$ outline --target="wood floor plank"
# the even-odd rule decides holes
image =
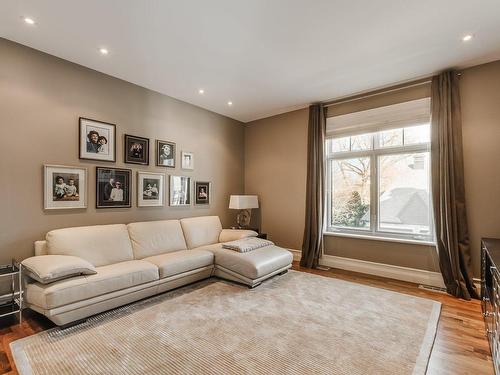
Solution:
[[[418,288],[416,284],[374,276],[334,269],[324,270],[313,270],[301,268],[295,261],[293,267],[297,270],[371,286],[438,301],[442,303],[442,310],[435,341],[432,351],[427,373],[429,375],[489,375],[494,374],[489,347],[485,334],[484,322],[482,318],[480,302],[476,300],[472,301],[460,300],[443,293],[432,292]],[[10,322],[0,321],[0,375],[17,375],[9,344],[13,341],[36,333],[52,327],[52,323],[45,318],[28,310],[25,314],[25,319],[21,325]]]

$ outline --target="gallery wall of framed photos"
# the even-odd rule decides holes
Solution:
[[[208,181],[193,181],[192,175],[168,175],[168,186],[165,181],[168,174],[127,168],[104,167],[95,165],[95,207],[99,209],[108,208],[129,208],[133,206],[134,183],[133,174],[137,175],[135,191],[137,207],[164,207],[166,194],[168,194],[168,206],[173,207],[188,207],[193,204],[205,208],[210,208],[212,195],[212,183]],[[86,209],[88,190],[88,168],[45,164],[44,169],[44,210],[71,209]],[[116,163],[117,147],[117,125],[110,123],[79,116],[78,126],[79,140],[79,158],[86,161],[107,162]],[[123,163],[148,167],[150,158],[150,139],[140,136],[123,134]],[[175,173],[177,154],[177,146],[175,142],[156,139],[155,153],[156,167],[170,169]],[[180,151],[181,171],[194,172],[194,152]]]
[[[2,129],[12,140],[4,143],[2,149],[7,157],[0,159],[0,201],[2,234],[0,238],[0,261],[9,262],[12,258],[23,259],[33,254],[33,241],[43,239],[48,230],[66,227],[169,219],[202,215],[219,215],[225,227],[234,224],[234,212],[228,209],[229,195],[244,191],[244,124],[192,105],[0,38],[0,64],[3,71],[8,71],[8,82],[0,86],[0,121]],[[170,175],[190,177],[191,205],[170,206]],[[156,140],[175,143],[175,164],[170,168],[168,155],[164,157],[166,165],[158,166]],[[195,186],[198,181],[211,183],[210,205],[196,205]],[[187,169],[182,168],[181,152],[192,153],[193,165],[185,164]],[[107,208],[96,208],[99,188],[101,192],[101,201]],[[86,119],[87,133],[80,130],[80,117]],[[114,184],[106,189],[105,180],[114,174]],[[129,202],[119,200],[127,197],[126,183],[131,185]],[[138,198],[138,183],[142,183],[143,194]],[[155,199],[162,189],[164,193],[163,200]],[[121,207],[108,207],[111,202],[119,202]],[[102,178],[99,187],[97,167],[103,169],[99,174]],[[46,165],[52,177],[45,179]],[[96,133],[86,137],[93,126]],[[106,199],[114,188],[113,199]],[[60,208],[65,206],[74,207],[78,203],[79,208]]]

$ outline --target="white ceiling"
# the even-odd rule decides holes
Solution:
[[[302,107],[312,102],[336,98],[428,75],[449,67],[464,67],[500,59],[500,0],[494,0],[263,0],[147,0],[1,0],[0,5],[0,36],[230,117],[245,122]],[[26,25],[22,19],[26,15],[37,21],[34,26]],[[473,40],[464,44],[461,39],[464,34],[474,34]],[[105,46],[109,51],[109,56],[101,56],[97,50]],[[205,90],[204,96],[198,94],[199,87]],[[229,99],[234,103],[232,107],[227,106]]]

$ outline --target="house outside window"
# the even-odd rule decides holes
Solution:
[[[326,162],[327,170],[327,218],[326,231],[346,235],[359,235],[426,242],[434,242],[434,233],[432,211],[430,157],[430,100],[427,98],[333,117],[327,120]]]

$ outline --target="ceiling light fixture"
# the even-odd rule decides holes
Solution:
[[[465,35],[462,39],[462,41],[466,42],[471,40],[473,37],[472,35],[468,34],[469,35]]]
[[[99,50],[102,55],[107,55],[109,53],[107,49],[105,48],[100,48]]]
[[[204,89],[199,89],[198,92],[200,95],[204,94]]]
[[[233,105],[232,101],[228,101],[227,104],[228,106],[232,106]]]
[[[24,21],[26,24],[33,25],[35,24],[35,22],[32,18],[26,17],[24,17]]]

